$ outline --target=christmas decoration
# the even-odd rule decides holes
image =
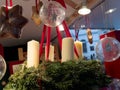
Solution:
[[[100,42],[97,43],[96,48],[96,52],[98,59],[103,60],[106,62],[111,62],[117,60],[120,56],[120,45],[119,41],[114,38],[110,37],[106,37],[102,39],[101,38]]]
[[[87,37],[90,44],[94,43],[93,42],[93,38],[92,34],[91,29],[88,28],[86,31],[87,33]]]
[[[64,2],[63,0],[59,1],[60,0],[56,1],[58,0],[54,1],[48,1],[48,4],[42,6],[41,10],[40,11],[40,15],[41,19],[45,25],[44,25],[42,33],[42,37],[40,43],[40,58],[41,56],[43,47],[43,43],[45,36],[46,32],[47,33],[47,37],[46,48],[47,51],[45,52],[47,53],[46,56],[47,56],[46,60],[48,60],[49,54],[50,43],[51,27],[56,27],[57,34],[58,36],[58,40],[60,45],[61,51],[62,49],[62,37],[58,26],[61,24],[63,25],[65,32],[67,37],[72,37],[69,31],[69,29],[65,21],[64,20],[65,16],[65,12],[61,6],[58,4],[60,4],[66,8],[63,3]],[[74,47],[74,50],[77,57],[79,57],[78,53],[77,52],[76,47]]]
[[[0,55],[0,81],[2,79],[6,72],[6,63],[3,57]]]
[[[39,0],[35,0],[35,2],[36,6],[32,6],[32,19],[36,25],[40,25],[41,24],[41,20],[39,15],[39,11],[43,4],[41,1],[39,2],[38,3]]]
[[[43,23],[47,26],[51,27],[55,27],[61,24],[65,17],[65,11],[58,2],[54,1],[48,1],[48,3],[42,6],[40,10],[40,16]]]
[[[4,6],[0,7],[0,37],[2,38],[6,38],[10,37],[15,38],[20,38],[21,32],[22,27],[29,21],[24,17],[22,15],[22,7],[19,5],[12,6],[12,0],[10,4],[11,5],[9,8],[8,3],[8,1],[6,0],[6,7]]]
[[[86,61],[84,60],[79,60],[79,62],[74,61],[76,60],[72,60],[70,61],[61,63],[59,62],[43,62],[39,64],[38,68],[30,67],[32,68],[26,68],[26,67],[25,63],[22,68],[20,70],[9,77],[9,81],[8,83],[3,90],[44,90],[42,89],[49,90],[96,90],[95,87],[99,90],[99,88],[108,86],[111,83],[112,79],[103,72],[102,65],[99,61],[93,60]]]

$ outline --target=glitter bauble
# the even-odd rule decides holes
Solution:
[[[97,43],[96,48],[96,54],[98,59],[103,60],[106,62],[110,62],[114,61],[118,59],[120,55],[120,42],[114,38],[110,37],[106,37],[102,39],[101,38],[100,42]]]
[[[3,57],[0,55],[0,81],[2,79],[5,74],[6,70],[6,63]]]
[[[63,7],[58,3],[55,1],[49,1],[47,2],[49,3],[44,5],[44,3],[40,10],[40,13],[39,14],[42,22],[46,25],[51,27],[55,27],[61,24],[63,21],[65,17],[65,11]]]

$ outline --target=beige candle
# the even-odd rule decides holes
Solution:
[[[48,60],[53,62],[54,60],[54,46],[52,45],[50,45],[49,55]],[[47,58],[47,50],[45,45],[45,61]]]
[[[78,41],[75,41],[74,44],[76,47],[79,57],[79,58],[77,57],[75,53],[74,54],[74,58],[77,60],[80,58],[83,58],[83,47],[82,42]]]
[[[74,59],[74,40],[70,37],[66,37],[68,38],[64,38],[62,41],[62,61],[60,62],[63,62]]]
[[[27,67],[30,68],[28,67],[33,67],[33,65],[36,69],[38,67],[39,63],[39,42],[35,41],[36,40],[32,40],[28,42],[27,45]]]

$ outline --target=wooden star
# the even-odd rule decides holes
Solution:
[[[11,37],[16,38],[20,38],[21,32],[22,27],[29,21],[24,17],[22,15],[22,7],[18,5],[14,6],[13,7],[8,9],[8,16],[6,13],[6,7],[2,6],[0,9],[0,38],[6,38]]]

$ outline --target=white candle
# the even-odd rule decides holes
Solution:
[[[74,40],[70,37],[66,37],[68,38],[64,38],[62,41],[62,61],[60,62],[66,62],[66,61],[74,59]]]
[[[77,57],[75,53],[74,54],[74,58],[77,60],[80,58],[83,58],[83,47],[82,42],[78,41],[75,41],[74,44],[76,47],[79,57],[79,58]]]
[[[35,41],[36,40],[32,40],[28,42],[27,45],[27,65],[28,69],[29,67],[33,67],[37,68],[39,64],[39,42]]]
[[[54,60],[54,46],[52,45],[50,45],[49,54],[48,60],[53,62]],[[47,58],[47,49],[45,45],[45,61]]]

